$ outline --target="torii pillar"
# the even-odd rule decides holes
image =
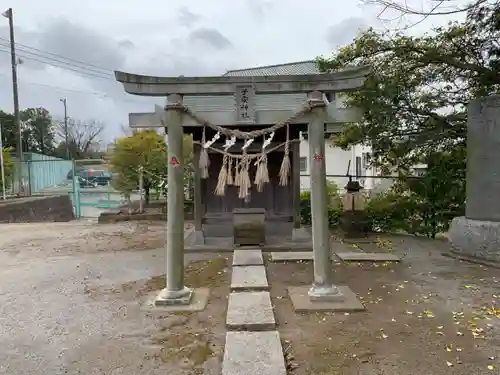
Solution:
[[[333,283],[333,274],[330,245],[330,235],[328,221],[328,203],[325,155],[325,120],[327,116],[322,92],[316,91],[308,93],[308,99],[314,106],[312,112],[313,116],[308,126],[309,154],[309,160],[311,183],[311,210],[314,277],[312,286],[289,287],[288,292],[295,310],[299,312],[312,311],[359,311],[366,310],[355,294],[346,286],[338,286]]]
[[[166,119],[168,150],[168,166],[167,215],[166,266],[166,286],[157,296],[154,301],[155,306],[167,306],[176,311],[195,311],[202,310],[206,305],[208,298],[208,289],[200,289],[196,291],[191,288],[185,286],[184,281],[184,171],[183,148],[183,115],[180,109],[182,102],[182,96],[178,94],[172,94],[167,97],[166,114]]]

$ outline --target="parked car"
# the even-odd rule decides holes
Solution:
[[[80,176],[78,176],[78,181],[81,189],[82,188],[93,188],[98,186],[96,182],[94,181],[89,180]]]
[[[80,167],[76,167],[78,168],[75,168],[75,174],[76,176],[80,176],[84,171],[84,168]],[[70,170],[67,175],[67,179],[70,180],[74,179],[73,178],[73,170]]]
[[[106,186],[110,184],[112,178],[112,174],[108,172],[102,171],[92,171],[92,172],[88,177],[84,177],[88,180],[96,183],[100,186]]]

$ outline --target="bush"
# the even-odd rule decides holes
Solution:
[[[342,201],[339,192],[338,187],[335,183],[331,182],[327,182],[328,206],[328,219],[330,228],[337,227],[342,210]],[[311,225],[312,221],[311,212],[311,191],[305,191],[301,193],[300,200],[300,206],[301,220],[302,224],[307,225]]]
[[[374,231],[408,231],[408,224],[407,220],[411,217],[411,213],[414,208],[414,202],[408,197],[393,191],[390,191],[381,193],[369,199],[365,207],[365,211]]]
[[[418,235],[423,235],[434,239],[437,234],[446,232],[453,217],[464,215],[464,193],[453,194],[453,190],[444,185],[441,181],[420,179],[409,181],[404,181],[398,184],[389,191],[378,195],[368,200],[366,207],[366,211],[373,230],[378,231],[403,232]]]

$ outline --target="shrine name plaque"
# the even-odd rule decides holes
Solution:
[[[259,208],[242,208],[233,210],[233,226],[234,246],[264,246],[265,242],[265,218],[266,210]]]

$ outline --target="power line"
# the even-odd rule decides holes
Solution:
[[[86,67],[87,66],[81,66],[81,67],[72,63],[69,63],[63,60],[47,56],[33,52],[22,49],[16,48],[17,55],[19,52],[26,53],[34,56],[43,58],[45,60],[56,61],[54,62],[65,64],[69,66],[75,67],[79,69],[87,70],[91,72],[96,73],[100,75],[104,75],[102,74],[108,75],[111,77],[112,75],[109,70],[104,72],[104,71]],[[1,42],[0,41],[0,46],[7,47],[8,47],[8,45]]]
[[[107,80],[109,80],[114,82],[116,81],[109,76],[108,77],[101,75],[100,75],[82,70],[75,69],[70,67],[58,65],[45,61],[28,56],[27,56],[20,54],[16,54],[20,57],[22,57],[25,59],[38,62],[47,65],[55,67],[66,70],[72,71],[80,74],[87,75],[91,77]],[[0,53],[3,53],[10,54],[10,52],[6,50],[0,49]]]
[[[54,53],[46,51],[20,43],[15,43],[17,55],[25,59],[62,69],[74,72],[92,77],[116,82],[110,69],[104,68],[97,65],[70,58]],[[102,99],[107,98],[124,102],[128,102],[140,104],[146,103],[134,100],[113,97],[105,93],[79,90],[66,88],[38,83],[24,80],[20,81],[26,84],[43,87],[52,89],[85,94],[92,95]],[[4,50],[0,48],[0,53],[5,53],[10,54],[9,50]],[[10,43],[10,40],[0,37],[0,39]],[[0,42],[0,46],[6,47],[10,46]],[[62,66],[58,64],[64,64],[68,66]],[[23,54],[28,54],[33,56],[27,56]],[[54,63],[50,62],[44,60],[54,61]],[[32,53],[30,50],[37,51]],[[43,59],[42,61],[35,56]],[[7,76],[1,73],[0,75]]]
[[[109,70],[108,68],[104,68],[97,65],[92,64],[78,60],[66,57],[65,56],[46,51],[33,47],[23,44],[17,42],[16,41],[15,46],[21,46],[30,50],[32,50],[60,58],[80,64],[91,67],[106,71],[110,71]],[[11,42],[8,39],[0,37],[0,40],[6,41],[7,42]]]
[[[45,88],[49,88],[54,90],[58,90],[77,93],[91,95],[95,96],[101,99],[110,99],[123,102],[129,102],[139,104],[147,104],[146,102],[142,102],[135,100],[131,99],[121,98],[114,97],[106,93],[90,91],[73,89],[66,88],[58,86],[55,86],[34,82],[22,79],[18,80],[24,84],[43,87]],[[0,73],[0,76],[8,77],[8,75]]]

